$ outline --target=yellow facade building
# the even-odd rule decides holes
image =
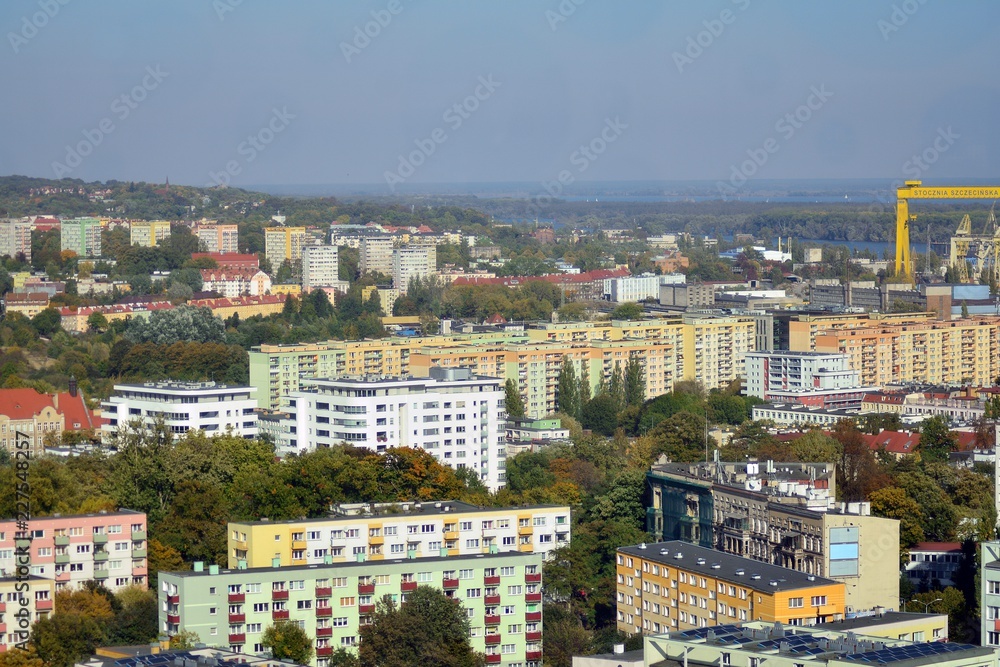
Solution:
[[[158,221],[133,221],[130,225],[130,243],[133,245],[138,245],[146,247],[155,247],[162,241],[169,237],[171,232],[171,222],[160,220]]]

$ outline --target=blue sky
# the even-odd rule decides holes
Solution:
[[[158,181],[204,185],[218,178],[237,184],[386,183],[388,171],[410,184],[481,181],[611,180],[728,180],[737,171],[754,178],[903,178],[995,180],[1000,170],[1000,133],[995,129],[1000,83],[992,73],[1000,59],[1000,44],[989,31],[1000,20],[1000,2],[845,0],[825,3],[737,0],[699,2],[563,0],[329,2],[317,0],[6,0],[0,4],[0,81],[8,95],[1,107],[0,174]],[[387,24],[346,58],[344,49],[373,19],[372,11]],[[924,153],[934,161],[915,166],[910,157]],[[462,113],[448,110],[466,100]]]

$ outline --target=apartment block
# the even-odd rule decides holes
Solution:
[[[429,378],[395,377],[344,377],[326,380],[303,380],[303,388],[288,395],[281,410],[290,414],[288,440],[275,443],[283,450],[304,452],[345,442],[374,451],[383,451],[390,447],[408,447],[425,450],[443,464],[456,469],[472,469],[491,491],[505,486],[506,449],[504,439],[506,418],[503,381],[497,378],[475,376],[467,369],[431,368]],[[280,438],[286,430],[276,432]]]
[[[744,375],[744,362],[746,353],[754,350],[756,338],[756,324],[753,318],[697,316],[684,316],[684,379],[697,381],[707,388],[724,387]]]
[[[231,298],[247,295],[258,296],[269,294],[271,290],[272,284],[271,277],[260,269],[249,268],[245,269],[201,269],[202,282],[202,291],[213,291],[224,297]]]
[[[367,286],[362,289],[362,298],[366,301],[370,299],[373,293],[377,295],[382,311],[387,316],[391,316],[393,312],[393,307],[400,293],[396,288],[385,287]]]
[[[171,222],[163,220],[156,221],[133,221],[130,226],[130,243],[133,245],[139,245],[145,247],[154,247],[158,245],[169,237],[171,233]]]
[[[751,461],[738,463],[672,463],[660,461],[647,473],[647,531],[659,540],[677,539],[820,577],[826,577],[845,584],[847,613],[897,608],[899,601],[899,521],[871,516],[868,503],[835,503],[835,466],[831,463],[807,464]]]
[[[302,260],[302,286],[303,292],[308,292],[315,288],[332,286],[341,284],[339,276],[339,261],[338,248],[334,246],[308,246],[303,249]]]
[[[171,433],[182,435],[193,430],[201,430],[210,436],[229,432],[249,439],[257,436],[257,399],[250,397],[254,390],[250,387],[230,386],[213,382],[189,382],[163,381],[137,384],[120,384],[114,386],[114,394],[102,404],[102,415],[105,421],[102,427],[102,435],[105,441],[112,439],[119,429],[137,420],[148,426],[161,417]]]
[[[9,576],[0,576],[0,654],[18,647],[27,647],[30,639],[32,624],[53,614],[55,592],[54,583],[51,579],[28,575],[23,577]]]
[[[667,541],[619,548],[617,552],[617,624],[619,631],[629,633],[656,634],[685,631],[747,621],[765,621],[787,625],[808,625],[845,618],[845,583],[679,541]]]
[[[228,563],[230,568],[321,564],[407,558],[487,554],[516,551],[541,554],[547,558],[552,550],[567,545],[571,537],[570,507],[549,505],[518,507],[484,508],[453,500],[444,501],[334,505],[331,517],[290,521],[231,522],[229,526]]]
[[[31,262],[31,240],[32,222],[27,218],[22,219],[0,219],[0,256],[15,258],[22,253],[26,261]]]
[[[987,647],[1000,648],[1000,540],[980,542],[979,547],[980,579],[981,645]]]
[[[216,253],[235,254],[239,252],[238,233],[238,225],[231,224],[205,223],[194,226],[194,232],[205,252]]]
[[[386,276],[393,276],[393,239],[388,236],[365,236],[360,239],[359,270],[361,275],[372,273],[379,273]]]
[[[273,271],[277,271],[286,260],[294,263],[302,259],[302,249],[307,239],[305,227],[270,227],[265,229],[265,257],[271,265]]]
[[[93,258],[100,257],[102,253],[101,240],[102,225],[100,220],[93,218],[75,218],[61,221],[60,244],[63,251],[69,250],[76,253],[79,258]]]
[[[863,632],[833,629],[828,625],[813,628],[791,627],[775,623],[754,622],[707,627],[681,633],[676,632],[645,638],[644,649],[645,665],[683,665],[690,667],[842,667],[850,665],[890,665],[901,667],[998,667],[998,654],[988,647],[935,641],[916,641],[867,635]]]
[[[687,277],[679,272],[665,275],[648,274],[608,279],[607,284],[607,296],[610,301],[619,303],[628,302],[638,302],[648,300],[657,301],[659,297],[661,285],[684,285]]]
[[[542,554],[509,552],[485,555],[454,556],[281,567],[227,569],[195,563],[194,571],[159,573],[159,629],[170,636],[184,630],[197,633],[202,642],[236,652],[258,653],[264,650],[261,640],[262,632],[277,619],[297,621],[314,643],[316,655],[311,665],[325,667],[336,648],[358,646],[361,628],[370,622],[377,601],[388,595],[401,604],[419,585],[435,587],[462,604],[469,618],[472,649],[485,654],[488,665],[542,666]]]
[[[31,574],[54,582],[54,590],[81,587],[85,582],[94,580],[115,591],[128,586],[137,585],[145,588],[147,584],[147,521],[144,513],[127,510],[66,516],[55,515],[30,519],[23,530],[14,520],[0,521],[0,577],[14,577],[20,563],[17,557],[19,544],[30,539],[28,550]]]
[[[401,294],[405,294],[412,279],[435,275],[437,271],[436,256],[436,245],[413,245],[399,248],[393,251],[392,264],[393,287],[398,290]]]

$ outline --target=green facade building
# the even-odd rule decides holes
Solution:
[[[542,554],[513,552],[493,554],[244,569],[222,569],[197,563],[193,571],[159,573],[159,631],[172,636],[181,631],[194,631],[206,645],[249,654],[262,652],[261,635],[276,620],[287,619],[299,622],[315,643],[315,667],[326,667],[334,650],[358,645],[361,627],[375,610],[375,602],[387,594],[404,603],[408,592],[421,585],[434,587],[461,601],[470,619],[472,648],[487,655],[487,665],[540,667],[542,652]]]

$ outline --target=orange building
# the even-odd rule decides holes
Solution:
[[[617,627],[621,632],[653,634],[755,620],[802,626],[844,619],[846,590],[844,583],[680,541],[670,541],[619,548],[617,554]]]

